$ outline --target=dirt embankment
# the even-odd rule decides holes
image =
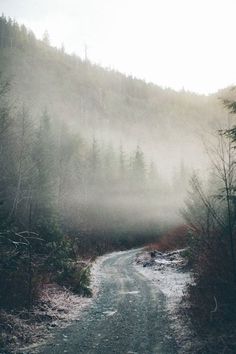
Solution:
[[[104,257],[102,257],[94,262],[91,271],[91,282],[90,287],[93,294],[93,298],[84,297],[77,295],[63,286],[56,284],[46,284],[42,290],[37,304],[29,311],[22,309],[18,311],[8,311],[0,310],[0,354],[32,352],[36,350],[38,346],[44,343],[53,337],[55,329],[63,328],[80,319],[83,311],[91,305],[98,292],[100,267]]]

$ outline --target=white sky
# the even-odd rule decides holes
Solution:
[[[164,87],[170,87],[178,90],[183,88],[200,93],[210,93],[236,82],[236,0],[0,0],[0,11],[31,28],[40,39],[44,31],[48,30],[52,45],[60,46],[63,41],[67,52],[74,52],[84,57],[84,43],[88,44],[88,56],[91,61],[155,83]]]

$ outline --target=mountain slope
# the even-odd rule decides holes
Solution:
[[[202,130],[208,130],[212,124],[225,114],[215,96],[208,97],[186,92],[176,92],[170,89],[163,89],[155,85],[106,69],[102,68],[87,61],[83,61],[78,57],[69,55],[41,41],[35,39],[34,35],[24,27],[19,28],[16,23],[8,22],[2,18],[1,32],[4,28],[4,40],[1,44],[0,55],[0,70],[8,77],[12,78],[12,94],[20,102],[24,102],[34,116],[39,116],[45,107],[56,122],[63,121],[86,137],[95,136],[99,139],[112,142],[115,147],[124,144],[127,149],[139,144],[150,157],[155,160],[161,169],[169,171],[180,164],[180,160],[184,160],[193,167],[198,166],[202,163],[202,150],[199,146],[199,135]],[[164,153],[166,157],[164,162],[163,157]]]

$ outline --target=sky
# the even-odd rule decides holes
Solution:
[[[44,31],[48,30],[51,44],[58,47],[64,44],[66,52],[77,54],[84,58],[86,43],[88,59],[102,65],[165,87],[170,87],[176,90],[184,90],[207,94],[215,92],[219,89],[236,83],[236,47],[235,43],[236,23],[236,0],[230,0],[0,0],[0,11],[32,29],[38,38],[42,38]]]

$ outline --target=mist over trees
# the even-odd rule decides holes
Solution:
[[[203,171],[206,165],[206,158],[199,144],[201,133],[213,129],[226,114],[215,96],[202,96],[183,91],[177,93],[170,89],[165,89],[99,66],[73,55],[66,54],[64,49],[51,48],[49,35],[46,31],[42,40],[38,40],[26,27],[3,15],[0,19],[0,148],[0,250],[1,254],[0,267],[0,306],[7,307],[11,305],[31,307],[39,291],[40,286],[49,278],[62,284],[66,283],[65,279],[70,279],[70,287],[83,294],[89,294],[87,283],[74,275],[74,264],[80,256],[92,256],[116,249],[124,249],[145,244],[157,240],[162,232],[171,226],[182,222],[178,208],[182,206],[192,168],[196,167]],[[201,203],[200,210],[205,213]]]
[[[11,79],[12,91],[13,98],[29,107],[32,116],[36,119],[41,115],[42,110],[47,109],[54,122],[62,121],[83,136],[91,139],[92,135],[98,140],[104,140],[108,144],[112,141],[114,148],[118,149],[121,144],[125,150],[135,149],[139,144],[146,156],[158,165],[159,173],[162,169],[171,177],[174,168],[178,169],[184,155],[185,163],[199,169],[204,161],[203,152],[199,143],[199,137],[203,131],[214,125],[225,113],[215,96],[203,96],[183,91],[177,92],[170,89],[163,89],[157,86],[132,77],[128,77],[110,69],[104,69],[88,60],[83,60],[75,55],[69,55],[59,49],[49,46],[47,42],[36,40],[30,31],[11,20],[2,17],[1,22],[2,49],[0,60],[0,64],[5,76]]]
[[[219,352],[220,347],[224,351],[226,342],[235,350],[235,345],[226,335],[226,331],[234,335],[231,325],[235,323],[236,259],[236,241],[235,237],[236,217],[236,162],[235,153],[236,131],[236,103],[235,88],[221,90],[217,94],[206,96],[184,91],[176,92],[100,66],[73,54],[67,54],[63,44],[60,49],[50,46],[50,35],[46,30],[41,41],[37,39],[32,31],[3,14],[0,18],[0,266],[0,309],[27,309],[29,313],[38,298],[44,284],[54,282],[82,295],[91,296],[89,285],[89,269],[83,262],[110,251],[127,249],[157,242],[167,230],[162,245],[174,248],[187,246],[186,253],[194,278],[194,284],[190,285],[186,294],[190,316],[198,334],[205,341],[208,330],[211,337],[201,352]]]

